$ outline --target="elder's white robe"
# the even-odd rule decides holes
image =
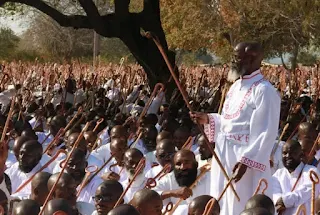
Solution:
[[[312,183],[309,175],[311,170],[315,171],[319,176],[319,173],[315,167],[310,165],[305,165],[301,162],[299,166],[291,173],[285,168],[278,169],[272,178],[272,183],[271,183],[273,190],[273,200],[275,205],[279,198],[282,198],[285,206],[287,208],[283,214],[284,215],[290,215],[295,214],[300,204],[304,204],[306,206],[307,214],[310,214],[311,198]],[[302,169],[303,171],[301,176],[294,191],[291,191],[299,176]],[[316,198],[319,194],[319,191],[320,190],[316,189]]]
[[[239,203],[231,189],[229,187],[220,202],[221,210],[221,214],[231,215],[236,214],[243,210],[247,201],[253,194],[257,186],[260,179],[264,178],[269,181],[271,177],[269,160],[272,149],[277,136],[280,112],[280,97],[276,90],[263,76],[259,70],[236,81],[231,87],[226,97],[221,116],[218,114],[209,114],[209,124],[205,125],[205,130],[210,142],[216,142],[215,151],[230,178],[232,175],[232,171],[236,163],[240,162],[248,166],[247,171],[239,182],[234,186],[241,200]],[[213,180],[211,186],[211,195],[217,198],[222,191],[227,181],[222,171],[213,157],[211,171]],[[271,197],[271,191],[269,187],[265,194]]]
[[[140,174],[134,181],[128,190],[124,198],[125,203],[126,202],[130,202],[132,199],[135,193],[140,190],[144,189],[145,186],[147,182],[147,180],[144,175],[145,174]],[[129,183],[129,179],[128,179],[121,183],[123,187],[123,189],[126,189],[128,187]]]

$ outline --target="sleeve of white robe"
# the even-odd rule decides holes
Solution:
[[[282,191],[280,183],[278,179],[279,177],[279,171],[276,171],[274,175],[272,176],[271,181],[273,196],[272,196],[274,204],[277,202],[280,197],[282,197],[282,195],[283,191]]]
[[[216,141],[218,134],[219,130],[220,132],[221,122],[221,115],[216,113],[211,113],[213,114],[208,114],[209,123],[204,125],[204,131],[208,138],[209,142],[213,143],[214,142]]]
[[[272,86],[262,85],[257,90],[254,96],[254,109],[250,122],[250,133],[248,146],[246,150],[242,154],[240,162],[250,167],[261,171],[265,171],[267,165],[269,165],[269,159],[272,149],[274,143],[277,136],[280,113],[280,96]]]

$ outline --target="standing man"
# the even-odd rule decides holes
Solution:
[[[244,208],[247,201],[253,194],[261,177],[270,181],[271,175],[269,161],[273,145],[277,136],[280,112],[280,97],[276,90],[263,76],[260,71],[260,67],[263,57],[263,51],[261,45],[255,42],[241,42],[234,49],[234,59],[232,63],[232,67],[228,75],[229,81],[234,81],[226,97],[223,109],[222,114],[190,113],[191,117],[203,125],[210,142],[215,142],[215,150],[229,176],[234,178],[234,187],[241,199],[239,203],[229,187],[221,202],[221,214],[236,214]],[[219,196],[227,182],[225,177],[215,159],[213,159],[211,169],[213,181],[211,185],[211,195],[215,197]],[[265,193],[271,197],[270,187]]]

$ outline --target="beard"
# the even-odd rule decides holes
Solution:
[[[180,187],[188,187],[193,184],[197,177],[198,172],[197,169],[197,165],[194,165],[192,169],[184,170],[180,170],[174,169],[174,172],[175,178],[177,182]]]
[[[232,64],[230,69],[228,73],[227,80],[230,82],[234,82],[246,73],[246,70],[242,67],[243,68],[239,68],[237,65],[233,64]]]

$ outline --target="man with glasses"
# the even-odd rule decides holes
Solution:
[[[168,139],[164,139],[159,142],[156,147],[156,158],[159,165],[156,166],[152,168],[145,174],[146,178],[153,178],[158,175],[158,173],[162,170],[165,165],[170,164],[172,168],[173,159],[175,152],[175,147],[172,141]]]
[[[119,198],[123,192],[123,188],[121,184],[117,181],[113,180],[107,180],[100,184],[96,191],[95,196],[92,197],[95,203],[96,210],[94,211],[92,215],[107,215],[109,211],[111,211]]]

